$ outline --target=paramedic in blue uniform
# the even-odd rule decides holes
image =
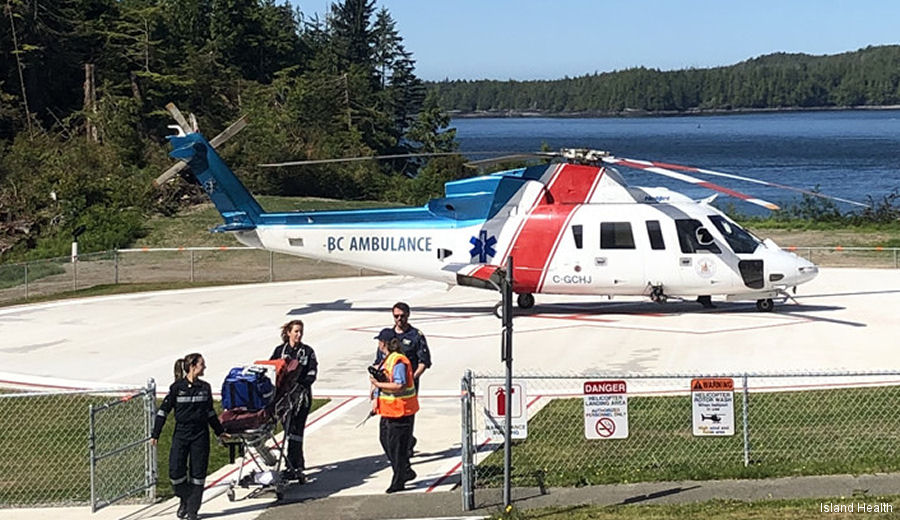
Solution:
[[[397,302],[392,309],[394,323],[393,327],[384,328],[375,339],[395,337],[400,341],[402,354],[408,359],[411,364],[416,391],[419,393],[420,377],[432,364],[429,348],[424,334],[418,329],[410,325],[408,321],[410,313],[410,306],[404,302]],[[378,348],[373,365],[377,367],[381,365],[386,356]],[[412,435],[409,447],[410,457],[418,440]],[[414,427],[414,416],[412,423]]]
[[[207,472],[210,447],[208,430],[210,426],[221,440],[227,437],[214,409],[210,384],[199,379],[204,373],[206,366],[202,354],[194,353],[176,361],[174,368],[175,382],[170,386],[168,395],[164,399],[157,414],[150,442],[156,445],[169,412],[174,410],[175,425],[169,457],[169,474],[175,494],[181,499],[177,514],[178,518],[196,520],[201,503]],[[188,473],[188,459],[191,463]]]
[[[300,404],[289,418],[289,424],[285,426],[288,442],[287,458],[290,468],[286,474],[286,478],[304,481],[302,472],[305,468],[305,461],[303,453],[303,440],[306,421],[309,413],[312,400],[311,387],[317,377],[317,360],[313,348],[301,342],[305,326],[301,320],[291,320],[282,326],[281,333],[282,343],[274,349],[270,359],[297,360],[299,373],[295,390],[296,394],[291,400]]]

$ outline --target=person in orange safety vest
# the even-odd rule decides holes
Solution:
[[[380,439],[386,454],[391,462],[393,476],[391,484],[385,492],[393,493],[404,489],[405,483],[416,478],[416,473],[411,469],[409,453],[414,416],[419,407],[411,364],[408,358],[401,353],[401,343],[395,338],[384,334],[383,338],[379,335],[379,347],[386,357],[380,368],[380,377],[369,376],[371,383],[374,388],[373,411],[381,416],[380,427]]]

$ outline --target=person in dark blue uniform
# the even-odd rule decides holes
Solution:
[[[287,459],[289,467],[284,476],[288,479],[304,482],[305,459],[303,453],[303,440],[306,421],[310,410],[312,400],[311,385],[316,381],[318,364],[313,348],[301,342],[305,326],[301,320],[291,320],[282,326],[281,332],[282,344],[275,348],[270,359],[296,360],[298,364],[297,384],[293,391],[296,394],[291,396],[291,401],[300,404],[288,419],[288,423],[285,427],[288,442]]]
[[[420,382],[420,377],[432,364],[430,352],[425,336],[420,330],[410,325],[408,321],[410,314],[410,306],[404,302],[397,302],[392,309],[394,323],[393,327],[384,328],[375,338],[381,341],[390,341],[391,337],[399,339],[401,346],[401,352],[410,362],[413,374],[414,382],[417,393],[419,392]],[[380,367],[386,356],[378,348],[373,366]],[[410,458],[412,456],[417,439],[412,435],[409,447]]]
[[[175,494],[181,501],[176,515],[181,519],[196,520],[201,503],[207,471],[210,447],[208,428],[212,428],[216,435],[223,439],[228,437],[223,428],[213,407],[212,392],[209,384],[199,379],[204,373],[206,366],[203,357],[197,352],[176,361],[174,368],[175,382],[170,386],[168,395],[164,399],[157,414],[151,437],[151,444],[156,445],[169,412],[174,410],[175,426],[169,458],[169,474]],[[188,473],[188,460],[191,464]]]

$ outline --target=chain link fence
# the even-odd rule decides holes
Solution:
[[[79,255],[74,263],[69,256],[24,263],[0,264],[0,303],[21,303],[44,296],[102,285],[126,283],[255,283],[334,277],[344,277],[383,274],[377,271],[313,260],[246,247],[196,247],[186,248],[127,249]],[[900,268],[900,248],[874,247],[837,247],[790,247],[786,248],[822,266],[888,268]]]
[[[150,385],[146,388],[25,392],[6,389],[0,390],[0,508],[69,506],[91,504],[95,509],[147,489],[151,499],[156,480],[149,484],[147,477],[155,472],[155,460],[148,452],[150,431],[147,427],[155,409],[154,387]]]
[[[90,433],[89,437],[91,502],[93,511],[143,492],[147,501],[154,500],[157,475],[156,451],[150,440],[156,412],[155,394],[156,390],[155,382],[151,379],[146,388],[134,393],[100,405],[91,404],[89,408]]]
[[[257,283],[335,277],[344,277],[383,274],[377,271],[357,268],[265,251],[248,247],[198,247],[188,248],[126,249],[79,255],[74,263],[69,256],[24,263],[0,264],[0,303],[22,303],[45,296],[103,285],[170,283],[200,284],[219,283]]]
[[[541,488],[649,481],[697,480],[900,471],[900,412],[896,405],[900,396],[900,371],[871,373],[621,375],[617,374],[541,375],[517,374],[514,380],[526,394],[514,397],[527,414],[527,438],[512,441],[511,485]],[[463,506],[471,510],[477,489],[503,486],[503,421],[487,419],[496,426],[488,428],[485,411],[490,409],[494,391],[505,382],[502,376],[469,373],[462,381]],[[616,413],[619,428],[626,424],[626,437],[591,435],[585,416],[596,413],[585,398],[585,382],[623,381],[627,386],[625,414]],[[726,414],[708,412],[696,418],[692,380],[712,378],[730,378],[734,385],[731,401],[733,420],[728,435],[696,435],[698,419],[705,427],[729,423]],[[612,434],[609,430],[601,430],[597,419],[599,434]]]

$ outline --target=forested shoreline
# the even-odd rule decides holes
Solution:
[[[900,105],[900,45],[872,46],[852,52],[825,56],[779,53],[758,57],[727,67],[665,71],[641,67],[556,80],[517,81],[477,80],[447,80],[428,84],[428,88],[436,93],[441,107],[456,115],[498,112],[526,114],[617,116],[728,112],[769,109],[824,109],[869,106]]]
[[[415,75],[415,61],[387,8],[378,8],[375,0],[340,0],[323,17],[309,16],[280,0],[6,0],[0,22],[0,263],[66,254],[74,229],[86,228],[80,240],[83,253],[129,246],[145,232],[148,217],[171,214],[206,198],[187,177],[153,189],[151,181],[172,164],[165,138],[173,121],[163,107],[170,102],[196,116],[201,130],[210,138],[241,116],[249,115],[249,127],[220,148],[220,153],[254,193],[420,204],[441,192],[445,181],[472,175],[461,157],[415,158],[271,169],[259,167],[263,163],[456,150],[455,130],[450,127],[450,114],[601,116],[721,113],[748,110],[900,104],[900,46],[872,47],[835,56],[769,55],[728,67],[698,70],[662,71],[640,68],[552,81],[448,81],[427,84]]]

